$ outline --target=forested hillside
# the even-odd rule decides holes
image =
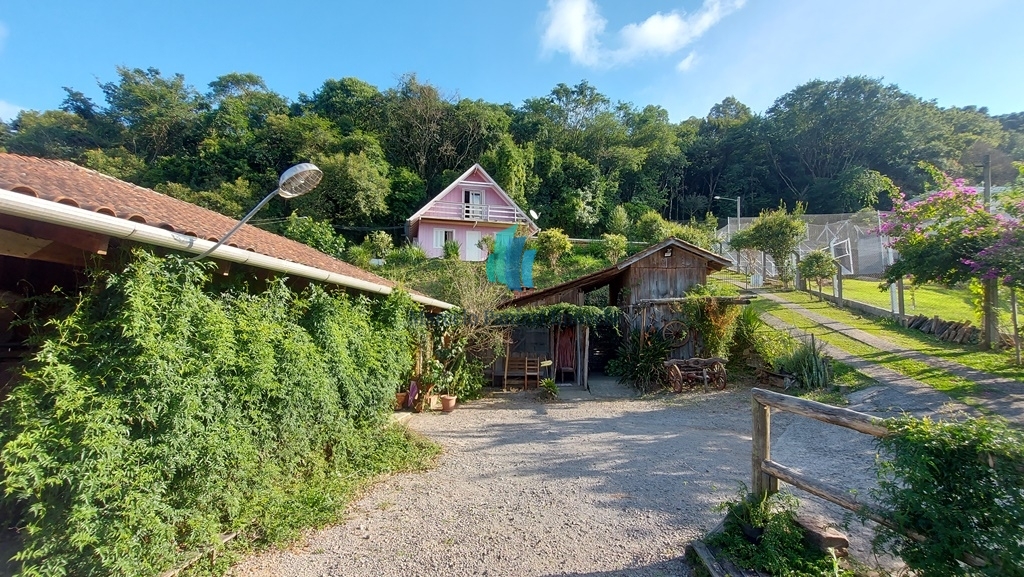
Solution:
[[[270,91],[258,75],[233,73],[221,76],[202,93],[179,75],[167,76],[158,71],[120,68],[115,81],[101,84],[105,102],[97,103],[70,87],[60,110],[22,112],[10,125],[0,123],[0,147],[15,153],[73,160],[90,168],[238,217],[275,186],[278,173],[297,161],[313,161],[325,171],[325,182],[308,196],[271,206],[259,217],[271,229],[291,210],[328,222],[351,239],[361,238],[369,228],[400,227],[407,217],[472,163],[479,161],[522,206],[540,212],[542,227],[560,227],[573,236],[595,236],[613,227],[621,204],[632,219],[653,208],[670,220],[687,220],[710,211],[722,217],[735,214],[735,203],[713,200],[713,196],[741,197],[745,217],[784,202],[806,201],[809,213],[851,212],[867,206],[888,207],[884,191],[892,185],[918,192],[926,175],[917,165],[924,160],[951,174],[978,181],[982,155],[992,154],[995,185],[1013,180],[1012,161],[1024,159],[1024,113],[991,117],[983,107],[946,108],[867,77],[808,82],[783,95],[761,115],[730,96],[712,108],[706,116],[673,123],[664,108],[611,101],[585,81],[518,103],[495,103],[458,98],[409,74],[384,91],[354,77],[327,81],[311,95],[300,94],[293,99]]]

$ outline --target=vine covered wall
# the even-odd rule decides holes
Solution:
[[[207,288],[209,265],[137,250],[122,273],[96,273],[95,284],[69,305],[69,313],[37,327],[39,347],[20,384],[0,406],[3,510],[23,526],[24,548],[18,555],[24,575],[153,575],[170,567],[189,551],[215,544],[220,533],[241,529],[269,542],[292,534],[296,528],[333,520],[355,486],[369,475],[417,464],[426,450],[400,430],[384,426],[394,393],[413,361],[408,323],[419,315],[412,300],[400,291],[378,302],[332,294],[314,286],[299,295],[277,280],[262,294],[215,293]]]

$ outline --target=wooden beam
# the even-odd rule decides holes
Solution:
[[[31,260],[43,261],[82,267],[86,264],[86,251],[48,240],[36,238],[5,230],[0,229],[0,255],[9,256]]]
[[[751,392],[754,400],[766,405],[828,423],[844,427],[877,437],[889,436],[890,432],[883,419],[848,409],[839,408],[808,400],[760,389],[755,387]]]
[[[705,296],[693,296],[691,297],[680,297],[652,299],[644,299],[637,302],[638,305],[667,304],[697,300],[704,300],[713,299],[722,304],[737,305],[744,304],[750,304],[755,297],[727,297]]]
[[[108,236],[63,226],[46,223],[0,213],[0,228],[9,231],[36,238],[55,242],[92,253],[103,255],[107,253],[109,240]]]

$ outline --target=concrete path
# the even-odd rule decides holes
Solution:
[[[971,396],[972,403],[991,413],[999,415],[1019,425],[1024,426],[1024,384],[1012,378],[995,375],[974,369],[953,361],[906,349],[887,339],[850,326],[815,312],[770,292],[755,291],[758,295],[781,305],[785,308],[819,324],[826,328],[883,351],[890,352],[905,358],[920,362],[978,384],[980,389]],[[859,357],[830,346],[829,354],[875,379],[897,387],[921,400],[925,406],[933,406],[941,396],[948,400],[948,396],[919,381],[904,376]],[[772,316],[769,324],[791,332],[795,328]],[[851,396],[851,403],[855,402],[858,392]],[[884,402],[884,398],[877,398],[873,403]],[[874,393],[885,396],[883,392]]]

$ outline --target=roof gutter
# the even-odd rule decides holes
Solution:
[[[155,227],[10,191],[0,188],[0,213],[115,237],[190,253],[201,254],[217,243]],[[387,295],[395,290],[388,286],[230,246],[219,246],[209,257],[350,288],[363,292]],[[415,302],[431,308],[446,310],[454,308],[452,304],[422,295],[409,294]]]

